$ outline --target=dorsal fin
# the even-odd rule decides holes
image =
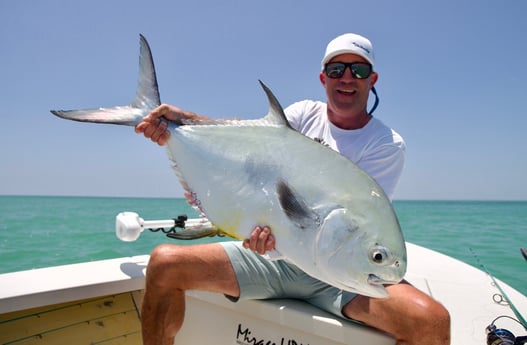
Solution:
[[[259,81],[266,94],[268,98],[269,104],[269,111],[267,115],[263,118],[266,122],[278,125],[286,126],[292,129],[285,115],[282,107],[270,89],[260,80]]]

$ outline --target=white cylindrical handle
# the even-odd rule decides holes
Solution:
[[[144,223],[143,219],[139,217],[138,213],[130,212],[120,212],[116,217],[116,235],[120,240],[128,242],[135,241],[140,235],[140,234],[144,229],[143,225]]]

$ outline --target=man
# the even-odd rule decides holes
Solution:
[[[162,245],[153,250],[147,269],[146,285],[142,311],[142,324],[144,345],[170,344],[183,322],[186,290],[204,290],[221,293],[231,300],[282,297],[300,298],[338,316],[360,321],[394,335],[398,344],[450,344],[450,321],[448,311],[438,303],[406,282],[388,286],[389,298],[376,299],[343,291],[311,278],[293,265],[283,261],[268,261],[260,255],[274,248],[275,240],[269,228],[257,226],[249,238],[241,242],[229,242],[190,246]],[[368,97],[378,78],[378,74],[373,70],[374,62],[373,48],[369,40],[359,35],[346,34],[336,38],[328,44],[322,63],[320,80],[326,91],[327,103],[308,101],[297,102],[284,110],[292,128],[336,150],[353,161],[373,177],[391,199],[404,164],[404,141],[397,133],[367,112]],[[162,105],[154,110],[135,129],[161,146],[171,137],[163,118],[175,121],[182,118],[205,118],[169,105]]]

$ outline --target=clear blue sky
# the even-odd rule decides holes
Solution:
[[[183,195],[163,149],[135,134],[131,127],[109,126],[77,123],[56,118],[49,113],[50,109],[66,109],[129,104],[135,94],[138,66],[139,33],[143,33],[152,45],[162,100],[210,117],[256,118],[267,113],[267,101],[256,80],[261,79],[270,87],[284,106],[301,99],[325,99],[318,78],[321,58],[328,40],[344,32],[356,32],[369,37],[374,44],[380,77],[377,87],[382,102],[374,114],[402,134],[407,143],[407,164],[395,199],[527,199],[527,113],[525,109],[527,70],[527,1],[452,0],[427,2],[419,0],[351,1],[250,0],[124,1],[0,1],[0,124],[0,194],[178,197]]]

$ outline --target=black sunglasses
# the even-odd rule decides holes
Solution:
[[[344,75],[346,68],[350,68],[353,78],[360,79],[365,79],[369,77],[372,72],[372,68],[371,64],[367,63],[359,62],[348,63],[340,62],[333,62],[325,65],[324,70],[325,74],[330,78],[335,79],[340,78]]]

